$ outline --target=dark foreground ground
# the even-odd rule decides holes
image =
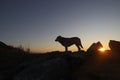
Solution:
[[[0,80],[120,80],[120,42],[112,41],[111,43],[110,41],[110,46],[111,50],[103,52],[104,53],[97,51],[97,50],[99,46],[101,46],[100,42],[92,44],[89,49],[85,52],[84,51],[78,52],[59,52],[59,51],[41,54],[32,54],[24,51],[18,48],[15,48],[7,45],[1,42],[0,43]]]
[[[87,55],[87,53],[85,52],[73,52],[75,53],[67,52],[68,53],[62,52],[50,52],[52,53],[40,54],[19,54],[15,53],[7,54],[1,54],[0,67],[0,80],[115,80],[120,80],[120,59],[118,58],[112,58],[114,57],[108,54],[101,54]]]

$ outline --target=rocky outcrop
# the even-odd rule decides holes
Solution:
[[[120,41],[110,40],[109,45],[109,46],[111,50],[111,51],[116,52],[120,52]]]
[[[0,48],[5,47],[6,47],[8,46],[4,43],[0,41]]]
[[[26,52],[22,49],[18,47],[14,47],[6,44],[5,43],[0,41],[0,54],[5,54],[6,56],[6,52],[8,54],[12,53],[10,54],[15,53],[17,54],[18,53],[24,53]]]
[[[92,54],[97,53],[99,48],[103,47],[103,45],[98,41],[97,43],[93,43],[87,50],[88,55],[89,54]]]

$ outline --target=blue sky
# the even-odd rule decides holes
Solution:
[[[120,1],[118,0],[1,0],[0,3],[0,13],[1,11],[0,18],[0,40],[8,44],[16,46],[22,45],[25,47],[30,47],[31,50],[37,52],[57,51],[56,50],[62,51],[65,49],[60,44],[55,42],[55,38],[59,35],[66,37],[71,37],[76,36],[81,38],[85,51],[93,42],[101,41],[103,45],[107,48],[109,40],[116,40],[120,41],[120,13]],[[77,50],[74,46],[70,48],[72,51]]]

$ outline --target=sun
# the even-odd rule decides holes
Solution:
[[[105,52],[105,48],[101,47],[103,48],[98,49],[99,51],[104,52]]]

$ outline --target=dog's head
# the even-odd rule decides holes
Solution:
[[[59,36],[54,40],[56,41],[60,41],[62,37],[60,36]]]

